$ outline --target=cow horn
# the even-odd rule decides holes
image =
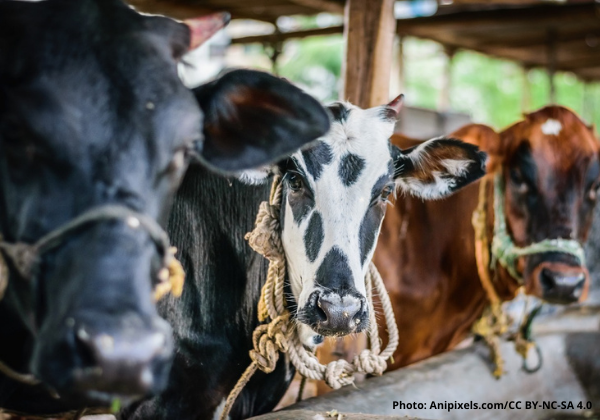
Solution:
[[[190,44],[189,51],[193,50],[199,47],[214,35],[218,31],[227,25],[231,18],[230,14],[226,12],[220,12],[197,18],[187,19],[182,22],[190,28]]]
[[[397,116],[399,114],[403,106],[404,100],[404,96],[405,95],[401,94],[400,95],[391,101],[387,106],[389,108],[394,110]]]

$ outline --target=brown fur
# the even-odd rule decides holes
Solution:
[[[478,203],[479,181],[444,200],[426,202],[410,197],[400,197],[384,219],[374,260],[385,282],[391,298],[400,334],[400,342],[390,369],[396,369],[451,349],[469,336],[473,323],[480,317],[487,302],[477,271],[471,217]],[[563,230],[573,228],[579,241],[585,241],[591,225],[591,207],[583,208],[586,199],[581,176],[593,160],[598,160],[598,142],[593,133],[576,115],[566,108],[551,106],[525,116],[523,120],[499,134],[487,126],[471,123],[450,136],[477,145],[489,154],[488,172],[505,168],[507,226],[520,246],[546,238],[562,237]],[[523,142],[528,142],[541,180],[539,195],[545,200],[543,208],[552,222],[531,227],[530,215],[520,208],[520,200],[506,174]],[[585,267],[578,268],[555,262],[544,261],[532,267],[524,257],[517,266],[525,278],[525,292],[540,297],[542,292],[538,278],[543,267],[567,273],[579,270],[587,274]],[[520,286],[501,266],[493,272],[496,290],[502,300],[511,300]],[[544,135],[539,127],[550,118],[560,121],[563,128],[558,136]],[[417,145],[420,141],[395,134],[391,141],[403,149]],[[492,182],[487,192],[490,210],[488,216],[488,237],[493,235]],[[327,343],[319,351],[320,356],[340,351],[339,344],[334,351]],[[568,202],[560,199],[573,190],[580,191]],[[352,342],[347,339],[345,353],[355,353]],[[380,328],[380,335],[386,340],[385,328]],[[565,176],[575,182],[564,182]]]

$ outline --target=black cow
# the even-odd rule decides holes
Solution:
[[[281,237],[287,260],[290,304],[303,345],[312,347],[323,342],[324,336],[338,336],[365,331],[371,309],[367,303],[364,278],[373,252],[388,200],[397,186],[402,191],[428,200],[446,196],[482,176],[485,157],[476,147],[454,140],[436,139],[404,152],[390,146],[399,100],[388,105],[364,110],[346,103],[330,106],[333,119],[331,130],[312,146],[281,161],[272,170],[282,176]],[[261,173],[244,174],[243,181],[226,178],[191,165],[177,194],[168,229],[180,251],[188,276],[181,299],[168,298],[159,304],[159,311],[172,325],[175,333],[176,355],[167,390],[157,397],[121,413],[121,419],[185,420],[212,419],[223,409],[226,397],[250,362],[249,351],[252,347],[252,332],[258,323],[256,308],[267,271],[266,259],[250,249],[243,236],[252,229],[260,202],[268,199],[268,185],[248,185],[248,174],[257,183]],[[258,371],[239,396],[230,413],[231,419],[243,419],[272,410],[285,392],[294,374],[294,368],[281,356],[274,372],[268,375]]]
[[[89,406],[109,406],[116,398],[123,402],[158,391],[165,385],[172,358],[171,327],[157,315],[151,292],[164,268],[165,243],[160,225],[167,220],[173,196],[191,156],[198,155],[202,161],[220,170],[237,170],[267,163],[323,134],[329,125],[325,111],[317,102],[285,82],[260,72],[235,71],[193,93],[184,87],[177,76],[177,63],[190,46],[198,43],[194,35],[223,27],[225,17],[196,22],[193,33],[188,26],[166,18],[139,14],[119,0],[48,0],[37,3],[0,0],[0,227],[2,256],[9,269],[7,290],[0,285],[0,361],[14,371],[33,374],[42,384],[34,386],[16,381],[0,372],[0,407],[11,411],[52,414]],[[79,223],[36,255],[24,254],[22,244],[32,244],[76,219]],[[29,255],[29,265],[19,258]]]

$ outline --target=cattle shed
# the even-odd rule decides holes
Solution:
[[[459,50],[469,50],[518,63],[525,70],[542,68],[547,71],[550,82],[550,102],[555,100],[554,73],[563,71],[572,73],[585,83],[600,82],[600,0],[425,0],[409,2],[389,0],[126,0],[141,11],[162,14],[182,19],[222,10],[230,12],[233,19],[252,19],[272,24],[272,33],[240,36],[230,40],[232,44],[280,45],[288,40],[317,36],[344,34],[343,85],[340,96],[361,107],[380,105],[389,101],[392,65],[402,59],[401,49],[394,49],[394,40],[411,37],[433,40],[441,44],[450,59]],[[561,375],[549,376],[548,369],[534,377],[519,373],[514,377],[503,380],[499,398],[509,398],[517,388],[527,391],[537,383],[545,384],[542,391],[535,389],[530,398],[582,398],[592,395],[595,404],[599,401],[596,386],[569,367],[575,362],[565,359],[573,351],[573,336],[591,344],[583,349],[591,354],[582,356],[588,362],[597,358],[598,319],[596,311],[589,321],[592,326],[581,331],[578,319],[571,319],[567,331],[555,331],[545,337],[551,350],[545,357],[566,369]],[[374,401],[390,401],[397,395],[414,395],[407,391],[415,384],[422,397],[435,388],[446,398],[457,398],[447,384],[470,369],[464,380],[473,383],[485,382],[481,389],[473,387],[473,392],[494,392],[496,385],[487,375],[489,369],[479,348],[444,356],[417,366],[409,372],[398,371],[369,383],[365,388]],[[359,410],[364,393],[349,389],[303,404],[299,408],[308,410],[304,417],[291,413],[286,417],[279,413],[264,418],[326,418],[309,410],[314,409],[323,414],[333,409]],[[315,15],[325,13],[343,16],[343,25],[288,31],[282,30],[277,24],[279,17],[297,15]],[[435,13],[428,16],[406,18],[395,15],[396,3],[424,3],[429,1],[435,3]],[[444,112],[423,117],[427,121],[444,118],[451,113],[442,106]],[[537,412],[527,418],[552,418],[553,412]],[[397,414],[385,406],[375,413],[383,416]],[[519,360],[515,358],[510,361],[515,371],[519,371]],[[447,76],[442,97],[450,95]],[[406,415],[424,415],[424,412],[402,412],[402,419]],[[440,367],[444,370],[442,376],[435,376]],[[584,371],[592,366],[582,362]],[[525,87],[523,94],[526,103],[528,93]],[[590,414],[579,411],[574,416]],[[444,125],[445,132],[454,129]],[[480,413],[482,419],[491,413]]]
[[[272,24],[272,33],[237,36],[231,39],[231,44],[259,44],[279,49],[288,40],[344,33],[345,42],[341,97],[363,107],[379,105],[390,99],[390,79],[399,81],[401,88],[404,82],[402,42],[395,41],[410,37],[432,40],[441,44],[449,58],[438,103],[438,111],[431,115],[420,110],[406,109],[397,128],[406,134],[422,138],[451,131],[467,121],[462,115],[455,116],[449,110],[452,58],[457,51],[468,50],[518,63],[525,71],[536,68],[546,69],[550,80],[549,102],[556,102],[555,73],[560,71],[569,72],[587,85],[600,80],[600,2],[592,0],[424,0],[404,1],[382,0],[258,0],[249,2],[240,0],[127,0],[135,7],[146,12],[164,14],[181,19],[221,10],[229,11],[234,19],[251,19]],[[343,16],[343,25],[286,31],[277,25],[279,17],[294,15],[316,15],[326,13]],[[522,92],[522,111],[531,110],[531,86],[525,77]],[[431,126],[431,120],[435,121],[436,128],[429,131],[415,131],[401,122],[410,120],[419,126]],[[594,101],[590,96],[584,98],[585,106],[593,113]],[[410,18],[397,11],[399,7],[416,11]],[[433,15],[419,16],[425,9],[435,11]],[[391,73],[392,66],[399,74]]]

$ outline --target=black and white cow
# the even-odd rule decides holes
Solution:
[[[152,288],[158,281],[164,261],[165,243],[156,240],[161,224],[166,224],[172,200],[190,157],[196,155],[211,167],[223,170],[242,170],[278,159],[326,132],[329,127],[327,113],[316,101],[284,81],[260,72],[236,71],[196,90],[195,96],[178,80],[177,63],[188,49],[225,24],[225,14],[195,21],[194,29],[168,18],[139,14],[119,0],[47,0],[39,2],[0,0],[0,249],[9,269],[8,286],[0,264],[0,361],[14,371],[33,374],[42,384],[34,386],[18,382],[0,372],[0,409],[33,414],[53,414],[90,406],[109,406],[115,398],[123,402],[161,390],[166,383],[173,351],[171,328],[158,315],[152,297]],[[26,271],[18,251],[82,216],[96,217],[72,229],[37,254]],[[124,214],[128,216],[107,218],[109,214]]]
[[[367,326],[369,309],[365,300],[364,276],[371,257],[389,197],[396,189],[428,199],[444,197],[484,175],[485,155],[475,147],[452,139],[434,139],[412,150],[402,151],[389,144],[399,104],[396,100],[390,105],[363,110],[344,102],[329,106],[333,116],[332,129],[313,146],[282,160],[270,170],[283,176],[282,237],[288,264],[289,285],[296,304],[294,311],[305,345],[312,347],[321,342],[324,336],[336,336],[363,331]],[[120,419],[204,419],[217,418],[227,396],[250,361],[248,353],[252,346],[252,332],[257,325],[256,307],[266,275],[266,259],[251,250],[243,238],[252,229],[259,203],[268,198],[269,185],[259,183],[261,174],[255,171],[238,179],[221,177],[202,168],[191,166],[176,197],[169,225],[172,240],[181,251],[188,278],[181,299],[167,298],[159,307],[160,313],[173,325],[177,351],[167,390],[160,395],[120,414]],[[240,419],[270,411],[284,394],[295,371],[282,356],[275,371],[268,376],[258,371],[237,399],[230,418]]]

